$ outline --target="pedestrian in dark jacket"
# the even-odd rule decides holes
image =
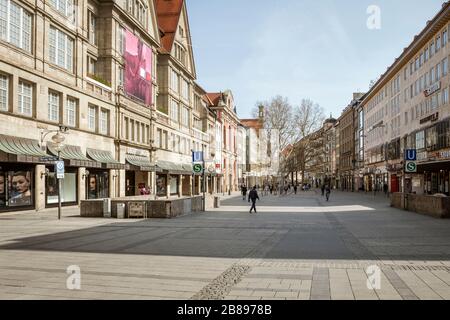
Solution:
[[[250,208],[250,213],[252,213],[252,210],[255,210],[255,213],[257,213],[256,208],[256,200],[259,200],[259,196],[258,195],[256,186],[250,191],[249,196],[249,203],[251,200],[252,204],[251,209]]]
[[[325,194],[325,185],[322,185],[321,189],[322,193],[322,196],[326,195]]]
[[[326,200],[329,201],[330,193],[331,193],[331,189],[329,185],[328,185],[324,188],[326,195]]]
[[[244,184],[241,189],[243,197],[243,200],[245,200],[247,195],[247,188]]]

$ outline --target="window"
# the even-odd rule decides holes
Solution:
[[[424,149],[425,147],[425,135],[424,131],[421,131],[416,133],[416,148],[419,149]]]
[[[49,92],[48,97],[48,119],[51,121],[55,121],[55,122],[59,121],[59,112],[60,98],[60,94],[59,94],[55,92]]]
[[[0,0],[0,39],[8,42],[17,47],[29,52],[31,52],[31,35],[32,15],[11,0]]]
[[[180,27],[179,25],[179,33],[181,37],[184,37],[184,30],[181,25]]]
[[[182,111],[181,118],[182,125],[186,127],[189,127],[190,122],[189,119],[189,110],[185,107],[183,106],[181,110]]]
[[[89,38],[89,42],[94,45],[97,45],[97,36],[96,32],[97,28],[97,19],[95,15],[90,11],[88,11],[89,24],[88,28]]]
[[[414,64],[412,61],[410,64],[410,75],[412,75],[414,71]]]
[[[189,100],[189,85],[187,81],[183,79],[182,78],[181,84],[182,84],[181,88],[181,92],[182,96],[185,100]]]
[[[88,126],[89,130],[94,131],[96,131],[96,117],[97,107],[95,106],[89,106],[88,109]]]
[[[9,107],[9,77],[4,75],[0,74],[0,111],[8,111]]]
[[[143,25],[147,24],[146,23],[146,17],[147,9],[140,0],[127,0],[126,3],[126,7],[129,13],[135,18]]]
[[[87,70],[88,76],[93,76],[95,75],[97,71],[96,64],[96,59],[90,56],[87,56]]]
[[[442,99],[442,105],[444,105],[448,103],[449,101],[449,89],[448,87],[443,90]]]
[[[73,0],[49,0],[50,4],[59,12],[62,14],[67,17],[73,14],[74,11]]]
[[[123,87],[124,85],[124,69],[123,67],[119,67],[119,74],[118,85]]]
[[[28,116],[32,116],[33,107],[33,85],[20,80],[19,82],[18,91],[18,113],[23,114]]]
[[[171,118],[174,122],[178,122],[179,120],[178,112],[179,106],[177,102],[173,100],[171,100],[170,111],[170,116]]]
[[[118,24],[117,31],[117,49],[119,52],[119,53],[123,55],[125,52],[125,43],[126,45],[125,38],[125,29],[119,25]]]
[[[74,127],[76,126],[77,116],[77,100],[73,98],[69,97],[68,96],[66,103],[66,124],[69,126]]]
[[[429,57],[429,50],[427,47],[425,50],[425,62],[428,61]]]
[[[437,64],[436,69],[436,81],[439,81],[441,77],[441,64]]]
[[[439,35],[436,39],[436,52],[438,52],[440,50],[441,46],[441,38]]]
[[[180,45],[176,43],[175,44],[174,48],[175,50],[175,58],[181,62],[182,64],[186,64],[186,52],[184,48]]]
[[[434,55],[435,51],[435,47],[434,42],[431,42],[430,47],[430,57],[432,57]]]
[[[442,75],[443,77],[447,75],[448,73],[448,58],[446,57],[442,62]]]
[[[446,46],[446,45],[448,41],[448,34],[447,30],[444,30],[442,37],[442,45],[443,47]]]
[[[161,148],[166,149],[168,149],[168,140],[167,142],[168,137],[168,133],[167,131],[163,131],[162,133],[162,137],[161,140],[162,138]]]
[[[72,71],[73,61],[73,40],[61,31],[53,27],[50,27],[49,42],[49,57],[51,62],[57,65],[70,71]]]
[[[106,135],[108,134],[109,128],[109,111],[104,109],[102,109],[100,113],[100,133]]]
[[[171,70],[171,83],[170,88],[174,91],[178,93],[179,92],[178,85],[179,77],[177,73],[172,69]]]

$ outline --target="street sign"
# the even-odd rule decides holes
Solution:
[[[64,161],[57,161],[55,165],[55,170],[57,177],[57,179],[64,179],[64,174],[65,170],[64,165]]]
[[[405,150],[405,160],[408,161],[416,161],[417,159],[417,150],[415,149],[407,149],[409,150]]]
[[[193,167],[193,172],[196,173],[202,173],[203,171],[203,165],[201,164],[194,164]]]
[[[40,161],[43,162],[51,162],[58,161],[58,157],[46,156],[42,157],[40,157]]]
[[[192,159],[193,163],[202,162],[203,162],[203,152],[192,152]]]
[[[417,173],[417,165],[415,161],[407,161],[405,167],[405,172],[408,173]]]

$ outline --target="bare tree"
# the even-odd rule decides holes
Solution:
[[[296,141],[300,140],[308,136],[321,128],[325,119],[324,111],[322,107],[318,104],[309,99],[303,99],[300,105],[294,109],[293,116],[293,120],[295,128],[296,134]]]
[[[296,164],[296,171],[301,172],[302,180],[304,182],[305,171],[316,171],[323,161],[322,148],[323,136],[321,131],[325,117],[323,108],[318,104],[309,99],[303,99],[300,105],[294,109],[293,116],[293,122],[295,127],[297,144],[295,144],[294,155]]]
[[[294,134],[293,135],[292,116],[292,107],[287,98],[279,95],[268,101],[258,102],[253,110],[253,116],[258,119],[259,115],[259,107],[262,106],[264,107],[264,130],[265,128],[270,135],[270,130],[277,130],[279,138],[279,146],[280,150],[284,150],[293,140]]]

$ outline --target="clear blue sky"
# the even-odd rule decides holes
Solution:
[[[292,104],[299,104],[302,98],[309,98],[323,106],[328,116],[331,112],[336,118],[350,101],[354,91],[367,91],[370,81],[380,76],[402,51],[424,27],[427,20],[432,19],[441,7],[444,0],[238,0],[187,0],[189,18],[195,58],[198,82],[207,91],[214,92],[232,89],[240,118],[249,117],[257,100],[266,100],[278,94],[288,97]],[[371,30],[367,29],[367,8],[371,5],[377,5],[381,10],[381,30]]]

